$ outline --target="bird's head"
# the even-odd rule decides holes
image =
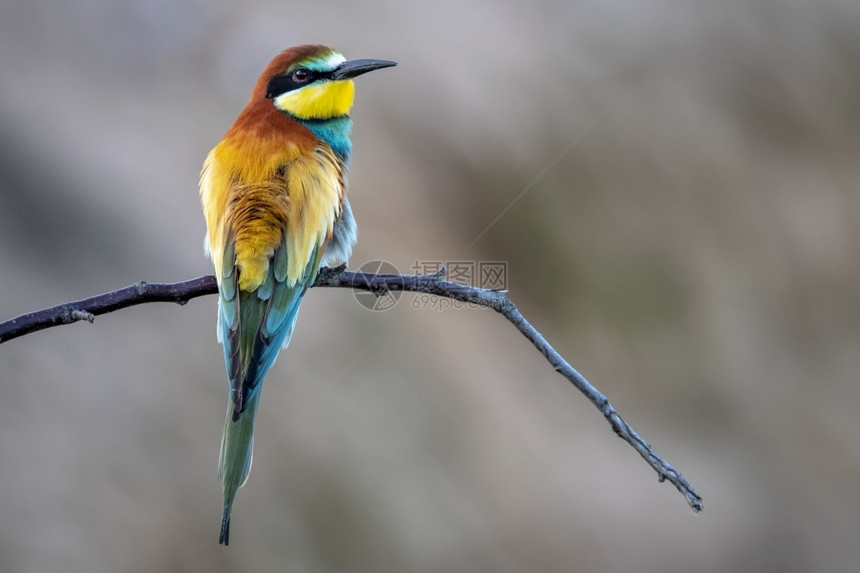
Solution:
[[[322,120],[348,115],[354,99],[354,86],[352,78],[370,71],[396,65],[393,61],[367,59],[347,60],[339,53],[325,46],[307,45],[288,49],[277,56],[269,65],[260,78],[254,92],[254,97],[271,99],[275,107],[301,120]]]

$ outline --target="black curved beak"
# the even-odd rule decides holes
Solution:
[[[374,70],[388,67],[397,66],[396,62],[383,60],[369,59],[358,59],[344,62],[333,71],[331,75],[332,79],[336,80],[340,80],[352,78]]]

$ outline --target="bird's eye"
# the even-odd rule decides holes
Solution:
[[[298,83],[302,83],[307,82],[310,78],[311,74],[308,70],[303,68],[299,68],[293,72],[293,80]]]

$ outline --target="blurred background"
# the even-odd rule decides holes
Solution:
[[[856,254],[860,242],[860,4],[854,1],[600,2],[436,1],[432,7],[387,0],[347,4],[338,2],[4,1],[0,15],[0,319],[142,281],[178,281],[210,272],[196,185],[201,162],[241,110],[260,71],[279,50],[301,43],[329,43],[350,58],[391,58],[401,65],[357,80],[351,199],[361,231],[351,267],[381,259],[408,273],[418,262],[504,261],[511,297],[535,325],[704,496],[705,512],[695,516],[601,417],[504,319],[487,310],[440,310],[438,303],[405,294],[391,310],[370,312],[345,290],[310,290],[292,344],[268,376],[258,424],[253,473],[237,500],[230,548],[217,546],[222,497],[215,470],[228,391],[221,352],[215,340],[216,298],[136,307],[84,323],[37,333],[0,345],[0,568],[4,571],[323,571],[842,572],[860,563],[860,386],[860,271]]]

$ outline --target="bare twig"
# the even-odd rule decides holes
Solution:
[[[694,512],[702,511],[703,507],[702,499],[676,469],[654,452],[651,446],[626,422],[605,397],[568,363],[523,316],[504,292],[474,287],[444,280],[444,272],[427,275],[373,274],[346,271],[341,267],[335,269],[323,269],[315,283],[315,287],[350,288],[380,295],[390,291],[401,291],[425,293],[491,308],[502,315],[522,333],[560,374],[568,380],[593,403],[606,418],[615,433],[633,447],[657,473],[659,481],[667,480],[678,489]],[[214,276],[204,276],[184,282],[160,284],[143,282],[100,295],[23,315],[0,324],[0,343],[46,328],[86,320],[93,322],[95,316],[135,305],[151,302],[172,302],[184,304],[191,299],[218,292]]]
[[[124,288],[81,300],[67,303],[20,316],[0,324],[0,343],[46,328],[73,323],[82,320],[87,320],[92,323],[96,316],[140,304],[152,302],[173,302],[184,304],[190,299],[218,292],[215,276],[204,276],[192,280],[176,283],[151,283],[141,282]]]

